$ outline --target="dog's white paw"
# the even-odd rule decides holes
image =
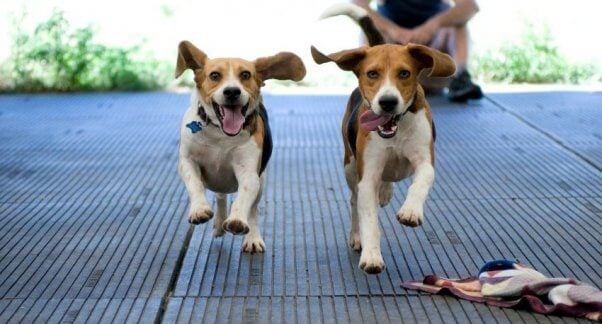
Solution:
[[[246,253],[263,253],[265,250],[265,244],[261,236],[259,235],[247,235],[244,240],[242,246],[242,251]]]
[[[210,220],[213,216],[213,212],[209,205],[203,204],[196,204],[191,206],[188,219],[189,223],[196,225],[204,223]]]
[[[363,250],[360,259],[359,264],[359,268],[363,271],[369,274],[377,274],[383,271],[385,267],[384,261],[380,252],[381,251],[371,251]]]
[[[397,218],[400,223],[407,226],[411,227],[415,227],[420,226],[423,222],[423,209],[422,205],[416,204],[404,204],[400,210],[397,214]]]
[[[231,233],[235,235],[240,235],[247,234],[249,231],[249,226],[247,222],[241,219],[237,218],[230,217],[223,222],[222,228],[226,231]]]
[[[390,182],[383,182],[380,187],[379,192],[379,203],[380,207],[384,207],[389,204],[390,201],[393,195],[393,184]]]
[[[349,244],[352,249],[358,252],[362,250],[361,242],[360,240],[360,236],[359,232],[350,231],[349,242]]]

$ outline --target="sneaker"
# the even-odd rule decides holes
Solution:
[[[471,99],[481,99],[483,96],[483,94],[480,87],[472,82],[470,75],[467,71],[464,71],[453,77],[449,87],[447,96],[450,101],[455,102],[465,102]]]

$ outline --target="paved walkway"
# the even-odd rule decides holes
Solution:
[[[522,94],[495,94],[470,105],[453,105],[440,98],[432,99],[437,130],[437,180],[426,207],[426,223],[418,229],[403,228],[395,219],[395,212],[403,201],[408,182],[399,184],[391,204],[380,212],[383,253],[387,267],[383,274],[369,277],[357,269],[358,255],[345,245],[350,226],[348,196],[342,169],[342,148],[338,130],[345,102],[344,96],[265,96],[274,133],[275,151],[268,168],[268,184],[259,210],[267,251],[264,255],[240,254],[241,237],[212,238],[210,224],[193,227],[186,222],[187,196],[176,171],[179,120],[189,100],[186,95],[159,93],[20,96],[0,96],[0,322],[162,321],[167,322],[305,322],[309,319],[328,322],[505,322],[575,322],[568,318],[549,317],[490,307],[446,297],[425,295],[400,288],[401,282],[434,273],[452,278],[473,274],[485,261],[497,258],[514,258],[552,276],[570,276],[601,287],[602,163],[602,93],[553,92]]]

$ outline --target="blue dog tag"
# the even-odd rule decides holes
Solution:
[[[186,125],[186,127],[190,129],[193,134],[198,132],[202,130],[202,124],[198,121],[193,121]]]

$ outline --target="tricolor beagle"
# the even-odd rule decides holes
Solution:
[[[384,207],[391,199],[393,188],[392,184],[413,174],[413,181],[409,189],[404,203],[397,213],[397,219],[404,225],[414,227],[423,223],[423,205],[434,180],[434,150],[435,130],[429,105],[425,99],[424,91],[418,82],[418,75],[424,69],[431,69],[430,76],[444,77],[453,75],[455,68],[454,61],[447,55],[422,45],[411,44],[404,46],[384,43],[382,36],[375,28],[366,11],[352,4],[339,4],[327,10],[324,16],[347,15],[357,21],[364,31],[371,45],[325,55],[312,46],[312,56],[317,63],[334,62],[343,70],[353,71],[359,81],[359,87],[354,90],[350,97],[342,124],[342,133],[345,150],[344,165],[347,182],[351,192],[352,223],[349,243],[354,250],[361,251],[359,266],[363,271],[373,274],[384,270],[384,263],[380,249],[380,234],[377,216],[379,204]]]
[[[264,182],[263,172],[271,155],[272,142],[266,109],[263,105],[260,89],[266,79],[287,79],[298,81],[305,77],[305,68],[299,57],[292,53],[282,52],[270,57],[260,58],[252,62],[236,58],[225,58],[209,59],[206,54],[187,41],[180,42],[175,77],[179,77],[186,69],[193,69],[196,86],[192,93],[190,106],[184,116],[180,127],[179,173],[189,193],[190,201],[189,222],[193,224],[205,223],[214,216],[205,194],[206,188],[216,193],[217,209],[214,224],[214,236],[222,236],[225,230],[233,234],[247,234],[242,246],[244,252],[263,252],[266,248],[258,227],[258,204],[260,200]],[[227,193],[239,192],[227,217]]]

